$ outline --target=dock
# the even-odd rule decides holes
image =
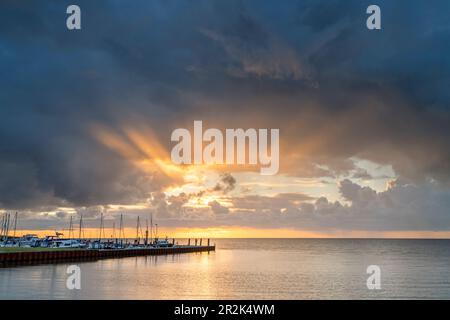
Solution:
[[[39,264],[47,264],[82,261],[94,261],[104,259],[109,259],[130,257],[145,256],[168,255],[187,253],[215,251],[215,245],[211,246],[198,246],[183,245],[174,247],[158,248],[151,247],[147,248],[106,249],[84,249],[52,250],[13,252],[6,252],[0,253],[0,268],[5,267],[19,266]]]

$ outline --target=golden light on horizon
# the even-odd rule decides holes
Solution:
[[[199,228],[195,227],[191,228],[179,227],[170,228],[164,227],[160,227],[158,231],[159,238],[175,238],[179,239],[198,238],[306,238],[311,238],[324,237],[321,234],[312,232],[304,232],[287,229],[264,229],[241,227],[215,227]],[[17,230],[17,236],[21,236],[27,234],[35,234],[41,237],[49,235],[55,235],[55,230]],[[95,239],[99,237],[99,229],[95,228],[84,228],[82,238],[90,238]],[[136,239],[136,228],[127,228],[124,229],[125,238]],[[113,228],[105,228],[104,239],[113,239]],[[63,233],[63,237],[69,237],[68,230],[56,230]],[[79,238],[78,230],[74,230],[74,237]],[[118,236],[118,231],[116,228],[115,232]]]
[[[316,239],[327,238],[370,238],[415,239],[450,239],[450,231],[366,231],[362,230],[348,231],[338,231],[334,230],[326,231],[307,231],[284,228],[263,228],[235,227],[231,226],[229,227],[210,227],[204,228],[194,227],[190,228],[184,227],[162,227],[158,229],[159,238],[179,239],[222,238],[312,238]],[[35,234],[41,237],[48,235],[55,235],[55,230],[17,230],[16,236],[21,236],[27,234]],[[84,228],[84,238],[98,239],[99,235],[99,230],[95,228]],[[125,237],[129,239],[136,239],[136,228],[125,228]],[[113,230],[107,227],[104,239],[113,239]],[[57,230],[63,232],[64,237],[68,237],[68,230]],[[78,230],[74,231],[74,238],[78,238]],[[115,233],[118,234],[117,228]]]

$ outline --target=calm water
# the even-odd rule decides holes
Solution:
[[[167,256],[127,258],[78,263],[81,269],[81,290],[67,290],[66,285],[66,269],[69,264],[47,265],[0,269],[0,299],[330,299],[443,298],[450,299],[450,240],[377,240],[279,239],[216,239],[217,251],[213,253],[198,253]],[[368,265],[378,265],[381,269],[381,290],[368,290],[366,286],[366,269]]]

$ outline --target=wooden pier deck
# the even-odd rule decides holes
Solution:
[[[6,267],[39,264],[47,264],[63,262],[88,261],[93,261],[102,259],[106,259],[130,257],[141,256],[164,255],[199,252],[206,252],[215,251],[215,246],[174,246],[176,247],[160,248],[143,248],[111,249],[83,249],[61,250],[24,251],[20,252],[6,252],[0,253],[0,267]]]

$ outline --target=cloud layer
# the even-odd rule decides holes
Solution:
[[[43,213],[59,207],[90,208],[146,203],[166,218],[199,221],[206,215],[203,224],[288,225],[303,227],[434,229],[447,227],[450,168],[450,117],[449,107],[450,63],[450,8],[447,0],[435,1],[431,7],[422,1],[399,2],[381,1],[383,30],[374,32],[365,29],[366,9],[371,1],[289,1],[277,4],[252,0],[178,2],[164,1],[102,2],[78,1],[82,11],[82,31],[70,32],[65,27],[66,1],[6,1],[0,5],[0,207]],[[225,203],[213,198],[203,209],[186,209],[192,195],[167,196],[163,190],[180,184],[179,178],[157,169],[144,170],[134,162],[99,141],[92,131],[95,126],[117,129],[147,127],[152,129],[152,138],[166,151],[170,150],[170,132],[177,127],[191,127],[193,120],[203,120],[206,126],[220,128],[280,128],[280,171],[282,175],[297,178],[335,179],[339,183],[340,202],[328,201],[329,195],[314,197],[304,194],[237,194],[238,181],[230,174],[203,191],[220,194]],[[376,179],[355,162],[355,158],[369,160],[380,165],[391,166],[399,180],[383,192],[358,184],[361,179]],[[139,161],[153,158],[146,153]]]

